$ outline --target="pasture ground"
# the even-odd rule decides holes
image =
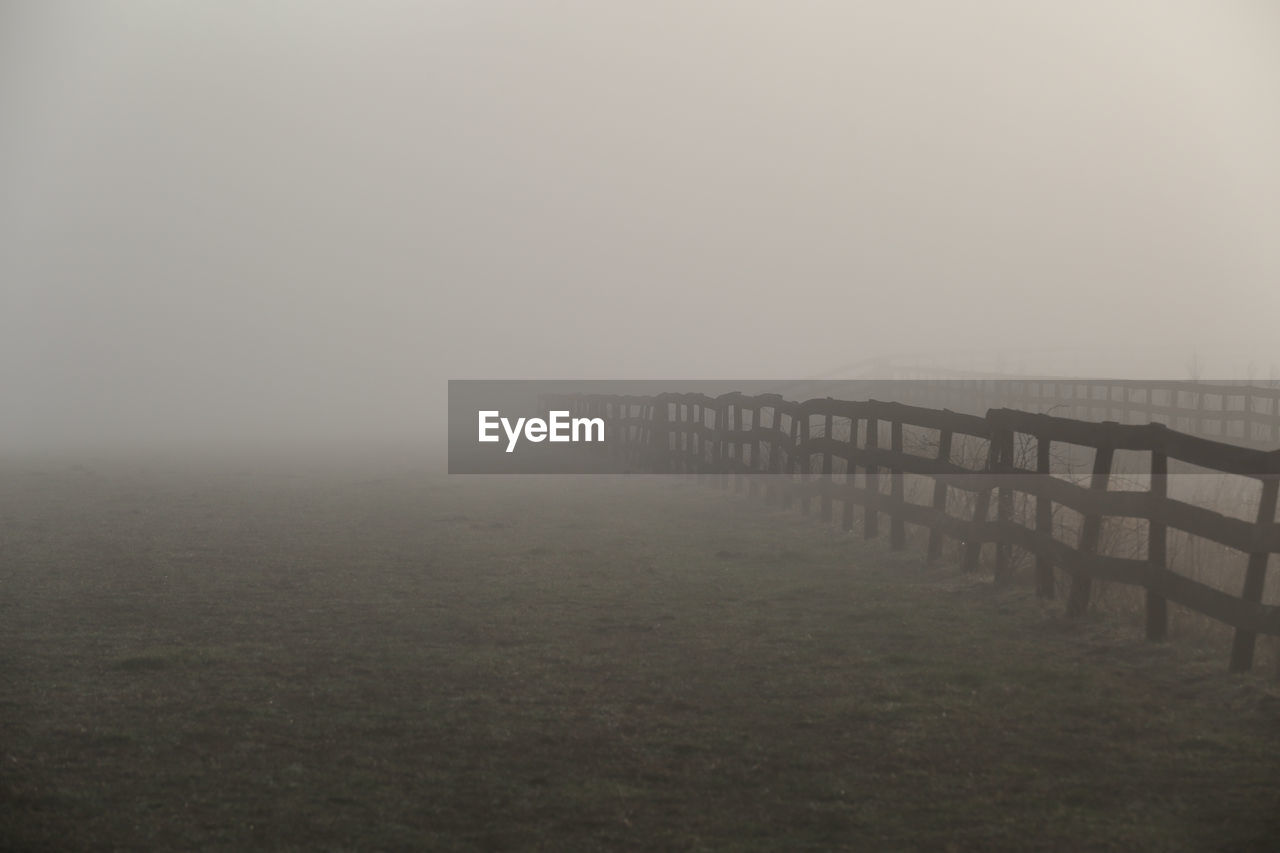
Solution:
[[[1102,615],[1071,624],[1021,586],[999,590],[950,566],[924,568],[917,550],[897,555],[814,522],[672,478],[449,478],[432,473],[187,471],[13,463],[0,476],[0,848],[8,850],[1121,850],[1280,850],[1280,694],[1272,673],[1228,676],[1225,649],[1187,643],[1145,644],[1135,624]]]

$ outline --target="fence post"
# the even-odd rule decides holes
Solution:
[[[606,427],[605,444],[606,451],[609,456],[616,459],[618,450],[617,429],[617,423],[613,413],[616,407],[613,401],[603,398],[602,404]]]
[[[729,410],[729,402],[718,399],[715,411],[715,470],[717,474],[717,485],[720,490],[727,490],[728,484],[727,431]]]
[[[684,473],[697,476],[697,433],[695,429],[695,403],[690,402],[683,405],[682,414],[682,429],[684,437],[683,443]]]
[[[735,493],[750,492],[750,471],[747,459],[746,421],[749,409],[740,402],[735,407],[735,430],[737,434],[734,442],[735,460],[735,482],[734,489]]]
[[[642,435],[641,423],[637,420],[640,415],[636,414],[637,410],[643,415],[643,408],[628,401],[623,406],[627,423],[625,427],[626,435],[626,448],[625,459],[629,465],[639,465],[638,452]]]
[[[790,414],[790,443],[786,457],[786,481],[783,496],[783,507],[789,510],[793,504],[795,488],[795,477],[798,472],[799,465],[797,449],[800,442],[800,422],[794,409]]]
[[[772,414],[770,422],[771,434],[769,446],[768,474],[765,485],[766,504],[772,506],[777,504],[780,496],[779,492],[780,486],[779,478],[781,473],[781,449],[778,434],[780,430],[780,407],[775,403],[772,407]]]
[[[1253,436],[1253,394],[1245,390],[1242,404],[1244,408],[1244,412],[1241,430],[1243,435],[1245,444],[1251,444],[1257,441]],[[1226,420],[1222,421],[1222,429],[1226,430]],[[1226,408],[1226,402],[1222,407]]]
[[[1161,442],[1159,447],[1151,451],[1151,479],[1149,495],[1151,502],[1151,516],[1148,522],[1148,566],[1152,575],[1167,569],[1167,528],[1164,522],[1156,520],[1163,517],[1163,506],[1168,490],[1168,459]],[[1166,599],[1154,592],[1148,583],[1146,591],[1146,639],[1155,642],[1164,641],[1167,637],[1168,616]],[[1159,436],[1163,431],[1163,426],[1154,423],[1152,427]]]
[[[1054,567],[1052,561],[1046,554],[1036,554],[1036,585],[1037,597],[1045,599],[1053,599],[1056,593],[1055,586]],[[1036,529],[1038,537],[1047,540],[1052,539],[1052,503],[1049,497],[1040,490],[1036,491]],[[1036,436],[1037,448],[1037,477],[1042,479],[1051,476],[1051,440],[1042,434]]]
[[[735,464],[737,456],[737,449],[731,434],[736,428],[739,420],[739,413],[737,408],[730,399],[724,402],[724,426],[722,444],[722,455],[725,474],[724,489],[731,490],[736,484]]]
[[[1012,522],[1014,493],[1012,487],[1013,457],[1013,444],[1014,438],[1012,429],[1002,429],[992,436],[997,447],[996,464],[996,471],[998,479],[997,518],[1001,531]],[[1009,581],[1011,573],[1011,545],[998,539],[996,545],[996,559],[994,579],[997,584],[1005,584]]]
[[[842,504],[842,528],[847,531],[853,529],[854,508],[853,491],[855,487],[856,466],[852,460],[856,454],[860,418],[854,413],[850,418],[849,450],[846,456],[846,467],[844,488]]]
[[[1250,554],[1241,598],[1247,602],[1256,604],[1261,602],[1270,552],[1259,546],[1259,550]],[[1276,520],[1277,495],[1280,484],[1280,473],[1271,473],[1263,480],[1261,497],[1255,530],[1261,540],[1261,533]],[[1248,671],[1252,665],[1256,640],[1256,633],[1237,628],[1233,641],[1230,668],[1232,672]]]
[[[629,422],[627,426],[627,451],[626,458],[629,465],[638,467],[640,465],[639,452],[644,434],[642,417],[644,412],[643,405],[628,403],[625,406],[626,416]]]
[[[864,507],[864,539],[875,539],[878,535],[879,474],[878,467],[874,464],[868,464],[865,468],[866,499]],[[867,430],[865,438],[865,449],[874,451],[878,448],[878,417],[874,414],[869,414],[867,420]]]
[[[1082,617],[1087,611],[1091,594],[1092,577],[1086,568],[1081,567],[1074,572],[1067,607],[1067,616],[1073,618]],[[1100,512],[1092,512],[1085,516],[1077,549],[1083,557],[1091,557],[1096,554],[1100,539],[1102,516]],[[1095,456],[1090,488],[1096,491],[1103,491],[1107,489],[1114,449],[1109,441],[1095,448]],[[1115,422],[1103,422],[1111,425]]]
[[[690,425],[689,444],[692,451],[692,466],[694,466],[694,474],[699,483],[705,482],[705,468],[707,464],[705,457],[705,443],[703,433],[704,421],[708,419],[701,403],[692,403],[689,408],[689,418],[693,421]]]
[[[705,415],[701,403],[691,403],[690,408],[690,431],[691,469],[695,476],[696,480],[700,484],[704,482],[704,449],[703,430]]]
[[[903,515],[903,507],[905,503],[904,474],[900,459],[903,452],[903,423],[896,418],[891,423],[891,449],[895,456],[896,465],[891,468],[890,546],[892,550],[901,550],[906,547],[905,526],[905,519]]]
[[[612,439],[614,459],[619,463],[625,463],[629,434],[629,427],[623,422],[629,413],[620,401],[612,401],[610,411],[613,419],[612,423],[613,427]]]
[[[652,460],[650,464],[652,471],[656,473],[668,473],[672,462],[669,435],[669,403],[665,397],[659,396],[651,405],[649,446]]]
[[[800,470],[800,511],[802,515],[808,515],[810,511],[810,497],[806,490],[810,475],[811,464],[809,443],[810,439],[810,412],[805,408],[799,426],[799,439],[804,451],[797,453]]]
[[[762,408],[759,404],[751,408],[751,418],[750,447],[747,491],[750,496],[757,496],[760,492],[763,485],[760,481],[760,475],[765,473],[760,460],[760,446],[759,425]],[[744,450],[747,443],[744,437]]]
[[[945,513],[947,502],[947,495],[948,487],[946,481],[948,475],[944,473],[937,476],[935,480],[932,505],[935,510]],[[927,556],[927,562],[934,563],[941,555],[943,537],[942,530],[936,526],[930,528]],[[950,462],[952,439],[952,430],[942,430],[940,436],[937,457],[938,462],[946,464]]]
[[[1280,393],[1272,393],[1270,411],[1271,416],[1267,433],[1269,442],[1274,443],[1280,442]]]
[[[824,425],[824,449],[822,455],[821,517],[823,521],[828,522],[832,520],[832,497],[833,457],[831,443],[833,436],[834,419],[832,413],[828,412],[825,416]]]
[[[675,435],[675,445],[673,449],[674,459],[674,471],[684,474],[689,472],[689,451],[688,412],[685,404],[677,400],[675,404],[675,418],[677,425]]]
[[[635,433],[635,441],[632,450],[632,463],[639,468],[643,468],[647,461],[647,454],[650,439],[649,416],[650,406],[645,403],[637,403],[635,407],[636,414]]]
[[[637,437],[635,426],[632,422],[633,414],[633,404],[629,401],[625,401],[620,404],[621,416],[624,422],[621,427],[623,437],[622,442],[621,458],[628,466],[635,465],[635,444]]]
[[[976,492],[971,530],[966,546],[963,568],[966,572],[976,571],[979,566],[983,541],[983,529],[986,525],[993,485],[989,485]],[[994,431],[989,435],[987,458],[984,469],[988,477],[994,472],[999,451],[998,446],[997,435]],[[988,422],[990,422],[990,412],[988,412]]]

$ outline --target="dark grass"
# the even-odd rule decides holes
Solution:
[[[451,479],[439,476],[144,475],[52,467],[9,471],[0,488],[0,671],[4,678],[0,767],[0,849],[563,850],[1114,850],[1280,850],[1280,693],[1265,675],[1227,676],[1220,648],[1145,644],[1133,627],[1100,616],[1070,624],[1020,586],[1000,591],[951,567],[924,568],[916,554],[892,554],[826,527],[673,479]]]

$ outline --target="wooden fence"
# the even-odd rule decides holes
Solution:
[[[1012,548],[1034,554],[1037,594],[1053,597],[1056,567],[1069,574],[1068,615],[1078,618],[1088,610],[1094,579],[1137,586],[1145,589],[1147,638],[1162,641],[1168,632],[1167,602],[1174,602],[1235,628],[1230,663],[1232,672],[1252,667],[1257,634],[1280,635],[1280,606],[1262,603],[1270,555],[1280,552],[1280,525],[1276,521],[1280,451],[1265,451],[1186,434],[1157,423],[1092,422],[1001,408],[980,416],[890,402],[823,399],[794,402],[776,396],[669,394],[652,397],[605,395],[546,395],[543,406],[605,420],[607,450],[638,470],[693,474],[764,497],[768,501],[834,520],[834,503],[840,503],[843,527],[853,530],[856,508],[861,508],[863,536],[877,538],[882,516],[888,518],[890,547],[905,548],[907,524],[926,528],[928,558],[939,558],[945,538],[961,542],[965,569],[977,569],[984,543],[995,543],[995,582],[1009,581]],[[1245,520],[1168,496],[1170,461],[1249,479],[1260,489],[1256,519]],[[1247,554],[1238,595],[1171,571],[1167,559],[1168,534],[1176,529]],[[1113,556],[1099,550],[1100,532],[1105,519],[1145,519],[1147,541],[1143,558]],[[1143,490],[1110,490],[1116,452],[1137,450],[1150,456]],[[1093,464],[1086,484],[1053,475],[1051,459],[1055,444],[1088,451]],[[1054,534],[1054,505],[1075,509],[1083,518],[1072,543]],[[909,501],[903,484],[907,474],[933,481],[927,502]],[[971,495],[966,515],[953,512],[955,491]],[[967,461],[953,451],[959,443],[981,449]],[[1034,512],[1013,513],[1017,498]],[[907,431],[931,440],[904,442]],[[843,479],[836,478],[835,461],[842,460]]]
[[[949,379],[901,379],[883,380],[893,388],[884,395],[904,403],[978,414],[993,408],[1006,408],[1086,420],[1111,420],[1126,424],[1161,423],[1184,432],[1263,449],[1280,448],[1280,387],[1218,382],[1165,380],[1115,380],[1017,377]],[[820,393],[845,395],[833,381],[823,381],[838,388]]]

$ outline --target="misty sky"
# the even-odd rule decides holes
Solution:
[[[447,377],[806,377],[879,354],[1007,353],[1010,365],[1061,352],[1066,372],[1186,376],[1193,351],[1206,377],[1266,376],[1280,365],[1280,8],[1273,2],[635,2],[4,2],[0,23],[0,446],[298,437],[345,441],[409,436],[438,427]]]

